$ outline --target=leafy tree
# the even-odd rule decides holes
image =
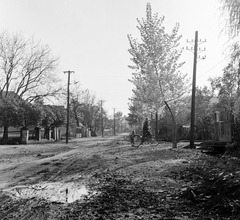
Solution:
[[[53,127],[59,127],[63,125],[65,123],[66,119],[66,108],[65,110],[64,106],[50,105],[43,105],[41,110],[42,114],[41,118],[42,118],[41,122],[41,126],[44,127],[45,131],[45,136],[48,136],[49,132],[49,130]]]
[[[128,113],[128,116],[126,120],[128,121],[128,123],[132,129],[137,130],[142,126],[142,122],[147,116],[147,112],[145,116],[144,112],[145,114],[145,110],[143,104],[139,101],[133,98],[132,97],[131,102],[129,105],[129,109],[130,113]]]
[[[0,112],[2,113],[0,117],[0,126],[4,127],[3,139],[3,143],[7,143],[8,139],[8,127],[10,126],[17,127],[21,126],[25,128],[32,125],[35,126],[41,121],[41,111],[35,106],[34,105],[23,100],[14,93],[13,92],[9,92],[8,97],[2,97],[0,100]]]
[[[151,9],[150,3],[148,3],[146,9],[146,18],[141,20],[137,19],[138,23],[137,27],[140,32],[141,37],[141,41],[140,43],[135,39],[128,35],[130,46],[129,52],[132,56],[131,60],[135,64],[129,67],[135,71],[132,74],[132,79],[129,80],[134,84],[135,88],[133,91],[135,99],[145,106],[151,111],[157,111],[164,105],[166,106],[171,115],[173,130],[173,147],[176,147],[176,115],[173,108],[187,91],[186,75],[181,74],[180,69],[184,62],[179,62],[182,51],[179,47],[179,43],[181,38],[178,34],[179,24],[175,26],[170,34],[167,33],[163,25],[164,17],[159,17],[157,13],[153,15]]]
[[[121,111],[117,111],[115,114],[115,124],[116,132],[121,132],[121,126],[122,128],[121,120],[123,117],[123,113]]]
[[[214,91],[217,95],[218,99],[218,103],[216,104],[216,108],[220,111],[229,113],[229,114],[234,116],[234,121],[232,121],[233,135],[234,140],[240,142],[239,132],[240,130],[240,86],[239,88],[240,82],[240,70],[239,65],[236,65],[235,58],[236,60],[236,55],[239,51],[239,49],[237,53],[233,53],[231,63],[230,63],[224,68],[223,72],[223,76],[211,79],[210,80],[212,87],[213,93]],[[239,60],[237,63],[239,64]]]
[[[211,91],[206,87],[202,88],[197,88],[196,91],[196,116],[195,123],[196,135],[196,139],[204,140],[209,140],[214,138],[214,126],[215,124],[214,115],[216,108],[215,109],[216,99],[213,95]]]
[[[1,111],[0,118],[0,125],[3,126],[4,130],[3,137],[3,143],[6,143],[8,139],[8,128],[10,125],[14,126],[14,127],[18,125],[19,120],[18,119],[18,112],[17,103],[14,98],[15,97],[12,97],[7,99],[5,98],[1,98],[0,101],[0,113]]]
[[[18,127],[19,125],[22,126],[23,128],[27,128],[30,126],[38,126],[41,122],[42,117],[42,113],[40,109],[36,105],[22,101],[23,102],[19,103],[18,113],[20,120],[19,124],[18,122]]]
[[[225,27],[231,37],[233,37],[238,36],[240,29],[240,2],[237,0],[220,0],[222,8],[222,10],[225,14],[224,15],[225,18],[227,15],[226,23],[226,27]]]
[[[238,84],[239,84],[238,74],[238,70],[234,67],[233,63],[229,63],[223,70],[223,76],[219,77],[211,78],[210,79],[212,90],[213,92],[217,93],[218,99],[219,105],[218,103],[218,108],[223,111],[226,111],[233,112],[233,107],[236,99],[238,95],[239,88]]]

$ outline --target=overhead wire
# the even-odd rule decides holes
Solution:
[[[199,78],[200,78],[210,72],[222,63],[224,62],[222,61],[224,61],[231,56],[231,54],[227,56],[220,61],[212,67],[207,71],[205,73],[201,74],[198,76],[196,77]]]

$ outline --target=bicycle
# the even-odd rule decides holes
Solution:
[[[138,146],[145,144],[143,143],[148,144],[153,144],[157,143],[156,147],[159,143],[154,140],[152,135],[149,131],[147,134],[144,138],[144,140],[142,134],[135,134],[134,130],[130,135],[130,139],[131,145],[135,147],[140,147]]]

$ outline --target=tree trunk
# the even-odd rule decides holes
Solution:
[[[158,113],[156,110],[155,117],[155,137],[157,141],[158,139]]]
[[[4,125],[4,129],[3,138],[3,144],[6,144],[8,141],[8,125]]]
[[[74,113],[74,115],[76,122],[78,128],[80,124],[79,121],[77,113],[77,108],[75,108],[73,109]]]
[[[173,129],[172,133],[173,131],[172,136],[172,144],[173,148],[177,148],[177,138],[176,125],[176,121],[172,111],[170,107],[166,101],[164,101],[164,102],[170,113],[172,118],[172,129]]]

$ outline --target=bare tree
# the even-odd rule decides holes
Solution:
[[[57,81],[54,72],[57,66],[57,61],[58,59],[51,56],[51,51],[47,45],[42,46],[39,42],[35,42],[34,39],[29,40],[25,40],[21,34],[15,34],[11,35],[6,32],[0,33],[0,95],[6,97],[10,91],[15,93],[21,98],[27,101],[27,102],[31,102],[42,97],[46,97],[55,95],[58,91],[58,89],[52,85]]]
[[[20,117],[20,111],[26,111],[22,109],[21,103],[31,103],[44,97],[55,96],[60,89],[55,86],[57,81],[55,72],[58,59],[51,56],[51,51],[48,46],[42,45],[38,42],[34,41],[34,39],[27,40],[20,34],[10,34],[6,32],[2,32],[0,35],[0,103],[1,114],[5,117],[0,117],[0,125],[4,127],[4,134],[3,138],[6,142],[8,138],[8,126],[21,126],[21,123],[16,123]],[[22,106],[28,106],[27,104]]]
[[[91,93],[88,89],[83,89],[78,86],[80,85],[75,84],[72,89],[71,98],[71,114],[78,128],[81,124],[88,128],[90,128],[93,133],[94,135],[98,129],[99,131],[101,120],[101,111],[100,102],[97,100],[96,95]]]

